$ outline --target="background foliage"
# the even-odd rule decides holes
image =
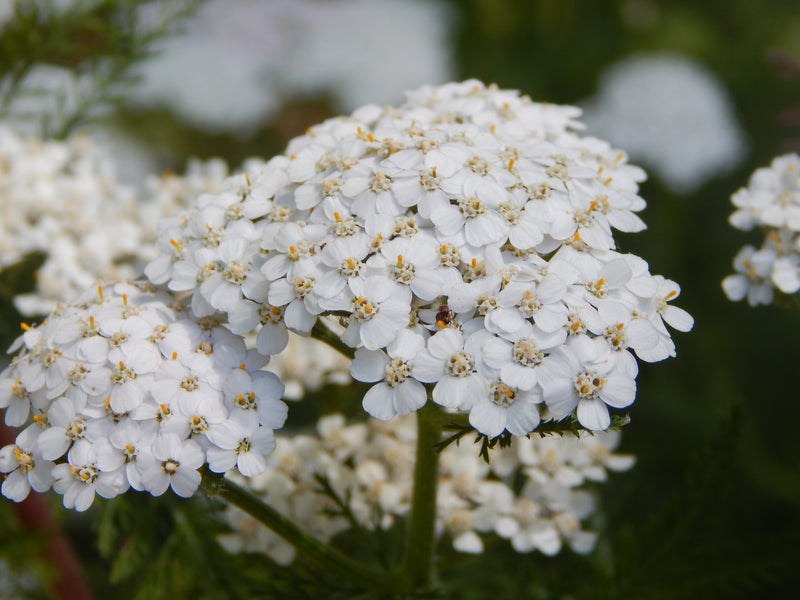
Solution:
[[[647,258],[652,270],[682,284],[681,305],[697,319],[693,333],[676,336],[678,358],[656,366],[642,365],[631,426],[625,428],[622,450],[638,455],[637,466],[602,487],[601,543],[593,554],[584,558],[565,551],[556,558],[516,554],[498,538],[478,557],[455,556],[442,543],[441,576],[443,597],[508,599],[789,598],[800,590],[800,441],[796,424],[800,419],[800,387],[794,377],[800,354],[796,341],[800,315],[795,309],[772,307],[754,309],[727,301],[719,286],[736,251],[747,239],[727,224],[730,194],[745,183],[750,172],[795,145],[799,131],[780,116],[800,101],[800,79],[776,62],[777,53],[800,58],[800,10],[795,2],[776,0],[579,2],[575,0],[450,0],[457,21],[453,44],[459,78],[475,77],[528,93],[534,100],[573,104],[594,94],[601,70],[617,60],[642,50],[675,50],[700,60],[720,77],[729,91],[748,140],[749,154],[742,165],[691,194],[678,196],[655,178],[645,182],[640,193],[649,203],[642,216],[649,229],[640,235],[619,237],[621,248]],[[206,532],[218,530],[201,503],[127,495],[111,503],[98,501],[88,515],[61,514],[99,597],[130,598],[349,597],[346,589],[316,587],[324,578],[302,566],[294,573],[253,556],[208,560],[220,552]],[[179,169],[189,156],[221,156],[234,166],[247,156],[278,153],[288,139],[332,112],[327,97],[305,98],[284,107],[279,118],[246,136],[210,135],[179,122],[168,110],[141,111],[116,104],[109,93],[100,125],[134,133],[169,167]],[[25,23],[0,34],[0,76],[22,68],[9,58],[37,49],[29,58],[90,70],[101,63],[122,69],[144,58],[145,40],[134,41],[107,15],[144,2],[108,2],[75,23]],[[22,537],[4,503],[0,507],[0,553],[16,569],[21,556],[35,556],[38,541]],[[7,298],[28,285],[13,271],[0,274],[5,345],[17,322]],[[336,390],[326,389],[310,401],[341,410]],[[310,422],[316,411],[307,401],[292,417],[299,424]],[[93,110],[77,117],[70,125],[82,124]],[[340,541],[358,554],[351,537]],[[46,566],[25,566],[46,576]],[[35,597],[36,589],[17,591]]]

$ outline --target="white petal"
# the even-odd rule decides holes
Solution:
[[[610,418],[608,410],[605,404],[599,400],[588,400],[584,399],[578,403],[577,414],[579,422],[586,428],[594,431],[607,429],[610,424]]]
[[[366,412],[377,419],[386,421],[394,417],[396,413],[393,401],[393,389],[386,384],[381,382],[368,390],[362,401],[362,406]]]

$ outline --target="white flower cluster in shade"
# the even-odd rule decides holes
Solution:
[[[757,169],[751,176],[747,187],[742,188],[732,195],[731,200],[736,209],[729,218],[730,224],[739,229],[748,231],[758,227],[765,235],[761,248],[756,249],[753,245],[745,245],[734,258],[733,265],[736,273],[725,278],[721,286],[730,300],[737,301],[745,299],[752,306],[772,303],[776,289],[783,294],[793,294],[800,290],[800,157],[796,153],[776,157],[769,166]]]
[[[712,177],[729,172],[741,161],[745,153],[744,135],[736,119],[728,93],[715,75],[707,68],[690,58],[674,53],[645,53],[632,56],[610,67],[601,78],[597,95],[586,102],[584,118],[590,132],[626,150],[632,158],[645,164],[671,189],[679,193],[691,193]]]
[[[31,488],[39,492],[52,488],[62,496],[65,507],[83,511],[91,505],[96,494],[109,499],[131,488],[160,496],[169,488],[184,498],[193,494],[201,480],[198,469],[205,464],[215,473],[236,469],[244,475],[253,476],[266,469],[265,457],[275,446],[273,430],[282,426],[288,410],[280,399],[284,387],[272,372],[261,370],[266,358],[246,348],[243,340],[223,327],[212,317],[200,320],[188,317],[171,296],[135,284],[119,283],[101,286],[71,304],[62,305],[41,325],[28,329],[11,348],[21,350],[0,376],[0,408],[4,408],[6,425],[23,428],[13,444],[0,449],[0,473],[4,474],[1,493],[16,502],[26,498]]]
[[[184,25],[182,33],[163,42],[158,55],[141,66],[142,82],[132,90],[131,100],[143,106],[165,105],[194,126],[210,131],[232,131],[246,134],[259,124],[274,117],[281,104],[303,94],[329,93],[338,111],[349,111],[368,100],[389,103],[400,102],[404,90],[425,83],[447,81],[453,72],[447,42],[453,20],[446,4],[437,0],[333,0],[325,2],[311,0],[207,0]]]
[[[89,136],[75,135],[64,141],[44,140],[35,136],[21,134],[6,126],[0,126],[0,269],[8,267],[30,252],[41,252],[47,256],[36,274],[36,286],[33,292],[16,296],[14,300],[16,308],[25,316],[46,315],[61,301],[70,301],[100,280],[121,280],[139,277],[145,265],[157,255],[154,247],[159,219],[187,208],[201,193],[218,193],[224,190],[222,183],[229,174],[227,165],[221,160],[191,161],[183,175],[169,174],[148,177],[144,191],[121,183],[115,173],[115,166],[102,143]],[[258,161],[248,161],[247,168],[257,167]]]
[[[326,385],[345,385],[351,383],[350,368],[351,360],[333,348],[313,338],[290,335],[286,348],[278,354],[271,357],[269,365],[271,370],[276,373],[285,386],[284,399],[291,400],[301,400],[309,392],[317,391]],[[246,340],[249,346],[255,346],[252,336],[248,336]]]
[[[597,535],[581,525],[595,511],[595,502],[586,484],[606,480],[608,471],[623,471],[633,466],[633,456],[612,453],[619,440],[619,432],[606,432],[593,436],[515,438],[509,448],[492,450],[490,465],[478,456],[478,449],[465,438],[458,444],[452,444],[441,452],[437,501],[437,533],[449,536],[457,552],[483,553],[486,534],[495,534],[509,541],[518,553],[537,551],[554,556],[566,545],[581,554],[592,550]],[[390,528],[397,518],[407,517],[411,502],[416,424],[411,416],[388,423],[375,420],[348,426],[341,415],[329,415],[319,420],[316,435],[277,436],[277,449],[269,458],[267,471],[242,483],[316,538],[326,541],[356,524],[370,530]],[[224,513],[234,531],[219,538],[226,548],[235,552],[265,552],[283,565],[294,559],[294,549],[265,527],[234,507]],[[323,481],[351,513],[349,520],[331,496],[323,492]],[[515,489],[512,481],[524,482]]]
[[[637,232],[645,227],[635,213],[646,205],[636,192],[645,174],[603,141],[576,135],[578,109],[532,102],[529,98],[471,81],[415,90],[400,108],[367,105],[349,116],[329,120],[291,141],[285,154],[268,161],[258,172],[234,177],[223,194],[203,196],[188,213],[162,222],[158,243],[161,254],[144,271],[153,283],[190,296],[195,317],[224,312],[233,333],[244,335],[256,331],[258,351],[277,355],[287,344],[289,330],[305,336],[332,314],[346,326],[340,340],[356,350],[351,373],[356,380],[375,383],[363,400],[365,411],[381,420],[411,413],[425,404],[429,394],[441,406],[467,413],[474,428],[492,438],[506,431],[523,436],[536,428],[542,417],[561,419],[573,416],[587,429],[604,430],[610,425],[609,408],[627,408],[635,399],[636,358],[655,362],[675,354],[665,322],[684,332],[693,326],[689,314],[667,303],[679,294],[677,283],[649,274],[647,263],[637,256],[615,252],[611,228]]]

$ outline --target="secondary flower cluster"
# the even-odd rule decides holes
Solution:
[[[30,316],[49,314],[59,301],[70,301],[99,280],[120,280],[140,277],[144,266],[157,255],[154,245],[159,219],[185,209],[202,193],[218,192],[229,170],[223,161],[191,162],[183,175],[168,174],[148,178],[145,189],[139,190],[120,181],[102,146],[93,138],[77,134],[64,141],[46,140],[30,135],[22,135],[5,126],[0,126],[0,269],[8,267],[32,252],[44,253],[45,259],[36,274],[35,291],[13,298],[20,313]],[[256,168],[258,163],[251,161],[246,166]]]
[[[634,457],[612,453],[620,437],[615,431],[593,436],[515,438],[510,448],[493,450],[490,465],[478,456],[477,447],[464,438],[459,445],[451,444],[441,454],[437,503],[437,532],[449,536],[456,551],[472,553],[484,552],[484,535],[493,533],[509,541],[517,552],[539,551],[550,556],[558,553],[565,544],[580,553],[591,551],[597,535],[580,526],[595,510],[594,498],[585,487],[588,482],[605,480],[609,470],[622,471],[632,467]],[[325,541],[356,524],[370,530],[390,527],[398,517],[407,516],[412,499],[413,455],[416,436],[415,420],[411,417],[398,418],[390,424],[374,420],[348,426],[341,415],[329,415],[318,421],[316,435],[278,436],[276,450],[265,473],[243,482],[263,499],[314,536]],[[229,508],[225,514],[234,531],[221,537],[221,542],[232,552],[266,552],[279,563],[289,563],[294,557],[293,547],[236,508]],[[522,482],[521,487],[513,487],[513,481]],[[323,482],[331,487],[325,492]]]
[[[730,300],[738,301],[746,298],[750,305],[769,304],[773,301],[775,289],[785,294],[793,294],[800,290],[800,156],[792,154],[775,158],[769,167],[759,168],[752,175],[746,187],[739,190],[730,198],[736,209],[728,220],[736,228],[748,231],[757,227],[764,232],[765,238],[760,248],[746,244],[734,258],[733,265],[736,273],[725,278],[722,283],[723,288]]]
[[[191,211],[161,223],[158,245],[161,255],[145,268],[150,281],[189,296],[195,318],[223,312],[234,334],[257,332],[257,349],[264,354],[277,354],[288,344],[287,330],[308,336],[327,314],[338,317],[345,328],[340,338],[357,352],[350,372],[358,380],[375,383],[363,400],[365,411],[381,420],[411,413],[425,404],[430,389],[434,403],[470,414],[470,424],[490,438],[507,431],[522,436],[535,429],[543,416],[559,419],[574,416],[586,429],[601,430],[610,426],[609,408],[627,408],[635,399],[636,356],[645,361],[659,361],[675,353],[665,322],[682,331],[692,328],[691,316],[667,303],[679,294],[678,284],[651,274],[642,258],[616,252],[611,228],[631,232],[645,228],[635,213],[646,205],[636,192],[645,174],[602,140],[577,136],[579,109],[536,103],[516,93],[470,81],[414,90],[400,108],[367,105],[349,116],[328,120],[291,142],[286,151],[255,172],[230,178],[222,194],[201,196]]]
[[[5,473],[1,493],[16,502],[26,498],[31,488],[40,492],[51,488],[64,496],[64,506],[82,511],[90,506],[96,494],[109,499],[131,488],[161,495],[170,487],[177,495],[189,497],[200,483],[199,468],[205,463],[215,473],[235,469],[250,477],[266,469],[264,456],[274,449],[273,430],[282,427],[287,409],[280,399],[284,388],[275,375],[261,369],[267,359],[253,351],[248,351],[243,340],[223,327],[214,318],[192,319],[166,294],[149,291],[145,286],[118,283],[101,286],[70,305],[61,305],[43,324],[28,329],[11,348],[21,350],[0,377],[0,408],[6,408],[5,421],[9,426],[24,427],[13,444],[0,449],[0,473]]]

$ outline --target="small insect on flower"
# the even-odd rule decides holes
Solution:
[[[443,329],[448,326],[452,323],[454,317],[454,313],[452,312],[447,304],[442,304],[438,309],[435,317],[435,321],[438,326]]]

